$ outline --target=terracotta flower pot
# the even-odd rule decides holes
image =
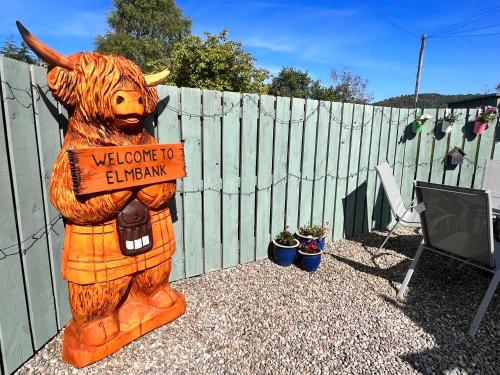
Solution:
[[[488,124],[480,121],[476,120],[474,124],[473,132],[476,134],[480,135],[483,134],[486,129]]]

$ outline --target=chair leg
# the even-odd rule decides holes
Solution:
[[[385,239],[378,249],[378,251],[380,251],[386,243],[391,235],[399,224],[400,224],[400,221],[398,219],[397,221],[386,237]]]
[[[497,270],[494,275],[485,294],[479,307],[477,311],[473,321],[470,326],[468,332],[469,336],[474,336],[477,331],[481,321],[489,305],[500,280],[500,270]]]
[[[402,297],[409,282],[414,272],[414,270],[419,259],[424,249],[424,243],[422,242],[419,247],[411,263],[404,280],[398,292],[397,297],[398,298],[402,298]]]

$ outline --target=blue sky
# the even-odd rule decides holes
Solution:
[[[243,42],[243,48],[255,56],[257,66],[266,68],[275,74],[285,65],[308,71],[312,77],[328,85],[330,68],[341,69],[346,66],[369,81],[368,88],[376,100],[398,95],[413,93],[421,33],[431,35],[448,26],[468,19],[468,23],[455,30],[456,35],[490,33],[500,33],[500,0],[473,2],[469,0],[411,1],[362,0],[344,1],[288,1],[282,0],[242,1],[198,1],[178,0],[177,4],[193,22],[192,33],[201,34],[205,31],[216,33],[227,27],[230,31],[229,38]],[[20,19],[27,28],[52,47],[64,53],[92,50],[95,36],[107,30],[106,15],[112,8],[112,0],[63,1],[29,0],[16,2],[0,0],[0,39],[2,43],[10,35],[18,36],[14,20]],[[426,45],[420,92],[457,93],[471,93],[491,91],[500,80],[500,34],[476,37],[428,38]],[[470,18],[491,10],[497,11],[477,19]],[[384,16],[398,24],[404,31],[390,23]],[[379,13],[367,6],[366,2],[374,7]]]

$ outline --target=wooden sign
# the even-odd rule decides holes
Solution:
[[[73,189],[76,195],[80,195],[120,189],[169,181],[186,177],[183,143],[177,144],[157,144],[122,146],[102,147],[73,150],[68,150],[68,155],[73,182]]]

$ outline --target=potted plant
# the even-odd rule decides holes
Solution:
[[[441,130],[443,133],[447,133],[451,132],[455,122],[458,118],[459,117],[459,113],[453,112],[449,112],[444,115],[441,126]]]
[[[298,250],[300,257],[300,263],[303,269],[308,272],[312,272],[316,271],[319,266],[321,259],[321,257],[323,250],[319,249],[316,241],[310,241],[300,245]]]
[[[431,116],[426,114],[422,114],[418,116],[417,115],[413,122],[412,127],[412,131],[416,134],[420,133],[422,130],[427,120],[431,118]]]
[[[276,263],[282,266],[290,266],[293,262],[297,253],[297,249],[300,243],[294,236],[294,235],[285,228],[282,232],[277,235],[273,240],[274,250],[274,257]]]
[[[474,134],[483,134],[487,127],[488,127],[488,123],[495,120],[498,113],[498,109],[493,106],[479,106],[473,130]]]
[[[296,235],[299,240],[301,244],[306,243],[312,241],[316,242],[321,251],[323,250],[325,245],[325,239],[328,232],[328,223],[322,226],[312,225],[302,227],[297,230]]]

